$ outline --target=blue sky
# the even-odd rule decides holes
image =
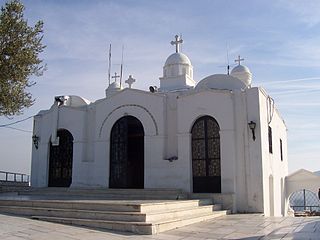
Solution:
[[[104,90],[107,85],[107,57],[109,42],[113,47],[113,58],[112,73],[119,70],[122,44],[124,47],[124,76],[131,74],[138,80],[133,87],[147,90],[150,85],[158,85],[164,61],[175,49],[169,44],[175,34],[182,34],[184,41],[182,51],[189,56],[194,68],[194,77],[197,82],[209,75],[216,73],[225,73],[226,58],[228,48],[231,64],[239,54],[245,58],[244,65],[248,66],[253,74],[253,86],[263,86],[274,99],[288,127],[289,167],[290,173],[303,167],[312,171],[320,170],[320,5],[320,1],[273,0],[263,1],[222,1],[209,0],[187,1],[144,0],[102,1],[87,0],[67,1],[58,0],[53,1],[25,0],[25,16],[31,24],[40,19],[44,21],[44,42],[47,46],[42,56],[48,67],[43,76],[35,79],[38,83],[30,89],[36,100],[35,105],[24,111],[23,115],[17,116],[11,120],[0,116],[0,124],[8,123],[34,115],[42,109],[50,109],[55,95],[79,95],[93,101],[104,97]],[[31,133],[4,128],[0,128],[0,170],[14,171],[26,173],[30,171],[31,159]],[[32,119],[13,126],[25,130],[32,131]],[[0,0],[1,6],[6,1]]]

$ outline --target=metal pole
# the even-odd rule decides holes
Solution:
[[[8,172],[5,173],[6,179],[7,182],[8,180]]]
[[[305,189],[303,189],[303,193],[304,205],[304,210],[306,210],[306,200]]]

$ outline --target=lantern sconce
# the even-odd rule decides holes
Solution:
[[[165,158],[164,160],[166,160],[170,162],[172,162],[178,160],[178,157],[177,156],[173,156],[169,158]]]
[[[256,138],[255,136],[255,133],[256,123],[252,121],[251,120],[248,124],[248,125],[252,132],[252,137],[254,142]]]
[[[32,136],[33,143],[36,149],[38,149],[39,145],[40,137],[35,134],[35,135]]]

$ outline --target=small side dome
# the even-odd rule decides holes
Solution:
[[[212,89],[231,90],[242,90],[247,88],[247,85],[239,79],[229,75],[223,74],[215,74],[207,77],[200,81],[195,88],[196,90],[203,89]]]
[[[167,59],[165,63],[165,66],[179,64],[184,64],[191,65],[191,61],[189,59],[185,54],[178,52],[179,53],[174,53],[170,55]]]
[[[245,86],[250,86],[252,81],[252,74],[249,69],[249,68],[243,65],[239,65],[235,67],[234,67],[231,72],[231,76],[232,76],[239,79],[247,85]]]
[[[110,90],[121,90],[122,89],[122,85],[121,87],[120,84],[118,82],[114,82],[110,84],[108,88]]]
[[[114,82],[110,84],[106,90],[106,96],[108,97],[114,94],[115,93],[120,91],[123,90],[123,87],[121,86],[120,85],[118,82]]]
[[[85,106],[90,104],[91,102],[88,100],[82,97],[73,95],[69,95],[65,103],[66,106],[77,107]]]

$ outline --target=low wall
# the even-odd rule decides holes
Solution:
[[[8,181],[0,180],[0,193],[7,192],[13,192],[26,190],[30,188],[30,186],[29,182],[20,182]]]

